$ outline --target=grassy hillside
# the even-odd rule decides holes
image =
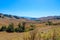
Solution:
[[[29,32],[19,33],[12,33],[0,32],[0,40],[60,40],[60,26],[49,26],[47,27],[43,27],[39,28],[38,26],[38,28],[34,30]]]
[[[60,16],[57,16],[55,17],[54,15],[53,17],[45,17],[45,18],[40,18],[39,20],[30,20],[26,18],[23,18],[24,17],[12,16],[12,15],[0,14],[0,29],[2,26],[6,26],[8,28],[4,29],[2,28],[4,31],[0,31],[0,40],[60,40]],[[23,32],[17,32],[15,31],[15,28],[18,28],[18,29],[16,29],[17,31],[20,31],[20,30],[18,30],[19,28],[24,27],[25,29],[23,30]],[[13,32],[9,33],[9,32],[6,32],[7,29],[10,31],[13,30]],[[12,25],[12,27],[11,27],[11,25],[9,26],[10,23],[13,23],[14,25]],[[21,23],[25,22],[25,25],[24,24],[23,25]],[[19,22],[21,25],[18,26]],[[38,19],[38,18],[37,18]],[[50,19],[49,18],[50,18]],[[21,25],[22,25],[22,26]],[[12,29],[11,29],[12,28]],[[13,29],[14,29],[14,30]],[[29,31],[30,30],[30,31]]]

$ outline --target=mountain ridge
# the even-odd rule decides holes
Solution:
[[[11,15],[0,13],[0,18],[8,17],[9,18],[18,19],[22,19],[20,18],[24,19],[33,20],[47,20],[56,19],[60,19],[60,16],[52,16],[42,17],[38,18],[30,17],[21,16]]]

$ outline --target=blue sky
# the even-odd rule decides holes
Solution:
[[[0,13],[8,14],[20,16],[33,17],[38,17],[51,16],[57,16],[58,15],[59,17],[60,13],[60,0],[0,0]]]

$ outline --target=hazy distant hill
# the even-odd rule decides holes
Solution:
[[[60,16],[50,16],[38,18],[28,17],[23,17],[19,16],[21,17],[12,15],[4,14],[0,13],[0,18],[7,18],[5,17],[9,18],[18,19],[22,18],[23,19],[35,20],[47,20],[56,19],[60,19]]]

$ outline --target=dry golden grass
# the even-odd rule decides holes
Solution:
[[[60,40],[60,26],[49,26],[45,27],[40,27],[42,28],[39,27],[34,30],[29,32],[17,33],[13,32],[15,33],[12,33],[0,32],[0,40]]]

